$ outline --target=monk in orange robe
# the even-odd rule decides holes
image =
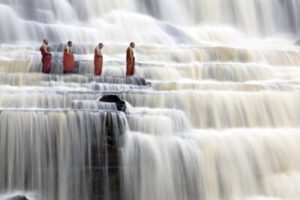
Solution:
[[[72,43],[73,42],[69,41],[66,46],[64,50],[63,59],[64,74],[65,73],[73,73],[74,71],[74,65],[75,61],[73,52],[72,51]]]
[[[101,76],[102,74],[103,58],[102,52],[101,51],[103,47],[103,44],[101,43],[100,42],[96,48],[95,47],[94,56],[94,74],[97,76]]]
[[[52,56],[50,52],[50,50],[48,46],[48,40],[44,39],[43,41],[43,45],[40,48],[41,53],[42,57],[41,61],[42,63],[42,72],[45,73],[50,73],[52,66],[52,61],[51,63],[52,57]]]
[[[131,42],[129,47],[127,48],[126,57],[126,76],[130,76],[134,75],[135,69],[135,60],[134,53],[133,49],[135,48],[135,43]]]

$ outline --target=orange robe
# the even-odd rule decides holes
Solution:
[[[132,48],[128,47],[126,54],[126,76],[130,76],[134,75],[135,69],[135,59],[134,54]]]
[[[103,56],[102,55],[98,55],[97,48],[95,48],[94,57],[94,74],[97,76],[101,76],[102,74],[103,58]]]
[[[50,73],[52,66],[52,61],[51,63],[52,57],[51,55],[48,51],[47,53],[44,46],[41,46],[40,50],[42,55],[42,61],[41,59],[42,65],[42,72],[45,73]]]
[[[65,48],[63,57],[63,61],[64,73],[73,73],[74,71],[74,56],[72,52],[68,53],[67,50],[68,52],[67,48]]]

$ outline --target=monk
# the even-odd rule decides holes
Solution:
[[[127,47],[126,58],[126,76],[130,76],[134,75],[135,69],[135,60],[134,53],[133,49],[135,48],[135,43],[131,42],[128,48]]]
[[[101,76],[102,74],[103,58],[102,51],[101,51],[103,47],[103,44],[101,43],[100,42],[96,48],[95,47],[94,56],[94,74],[97,76]]]
[[[50,50],[48,46],[48,41],[49,40],[45,39],[44,38],[42,46],[40,48],[41,53],[42,57],[41,61],[42,63],[42,72],[45,73],[50,73],[52,66],[52,61],[51,63],[52,57],[52,56],[50,52]]]
[[[66,46],[64,50],[63,59],[63,63],[64,73],[73,73],[74,71],[74,56],[72,50],[72,41],[69,41]]]

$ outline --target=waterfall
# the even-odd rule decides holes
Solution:
[[[107,188],[109,184],[108,154],[109,148],[107,145],[107,132],[109,128],[106,123],[112,123],[111,127],[119,127],[115,132],[121,135],[126,128],[126,120],[124,120],[124,115],[116,113],[72,111],[36,111],[28,110],[20,111],[1,111],[0,118],[0,154],[1,160],[0,171],[0,193],[6,194],[12,192],[25,191],[32,193],[35,199],[89,199],[100,198],[99,194],[104,199],[109,199],[111,194]]]
[[[288,130],[260,129],[252,130],[239,129],[227,131],[206,131],[196,132],[190,135],[188,139],[182,139],[179,137],[167,137],[163,136],[155,137],[138,133],[133,133],[128,136],[127,147],[125,151],[123,161],[128,168],[126,170],[124,187],[124,195],[125,199],[174,199],[178,200],[203,199],[295,199],[299,198],[299,172],[300,156],[295,152],[299,152],[299,130]],[[132,162],[137,158],[140,162]]]
[[[0,200],[26,199],[31,200],[181,200],[263,200],[300,199],[300,68],[300,47],[294,44],[300,32],[300,0],[67,0],[0,0]],[[75,65],[76,73],[64,75],[62,63],[63,49],[68,39],[74,42]],[[49,39],[53,66],[50,74],[41,74],[40,42],[45,38]],[[132,77],[125,77],[125,51],[130,41],[135,41],[136,72]],[[103,77],[94,77],[94,48],[98,42],[104,42],[103,55],[104,60]],[[125,112],[120,112],[116,103],[101,101],[105,95],[117,95],[126,107]]]
[[[238,0],[178,0],[174,1],[166,0],[162,1],[158,0],[116,0],[112,1],[104,0],[100,1],[94,0],[86,0],[82,1],[76,0],[54,0],[45,2],[36,0],[25,1],[19,0],[0,0],[0,26],[5,28],[0,31],[0,42],[33,41],[39,41],[43,38],[46,37],[53,41],[59,42],[71,39],[79,43],[88,41],[95,42],[99,38],[103,40],[124,42],[128,40],[133,40],[141,42],[152,42],[152,43],[178,40],[185,41],[193,41],[189,28],[180,28],[179,25],[199,26],[209,24],[213,26],[234,26],[252,35],[273,35],[279,33],[291,33],[295,36],[300,33],[299,19],[298,15],[300,8],[300,4],[298,0],[288,0],[284,1],[278,0],[247,0],[245,3]],[[140,30],[140,26],[147,26],[147,31]],[[208,31],[206,32],[211,35],[216,31]],[[196,34],[199,29],[196,29],[191,33]],[[146,15],[152,16],[151,18]]]

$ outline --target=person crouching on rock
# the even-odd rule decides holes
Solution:
[[[68,41],[68,42],[64,49],[63,60],[63,65],[64,73],[73,73],[74,71],[74,55],[72,51],[72,41]]]
[[[128,48],[127,47],[126,56],[126,76],[130,76],[134,75],[135,69],[135,60],[134,53],[133,49],[135,48],[135,43],[131,42]]]
[[[103,44],[101,43],[100,42],[96,48],[95,47],[94,56],[94,73],[96,76],[100,76],[102,75],[103,59],[102,51],[101,51],[103,47]]]
[[[40,48],[41,53],[42,57],[41,61],[42,63],[42,72],[45,73],[50,73],[52,66],[52,56],[50,52],[50,48],[48,46],[48,41],[49,40],[45,39],[44,38],[42,46]]]

